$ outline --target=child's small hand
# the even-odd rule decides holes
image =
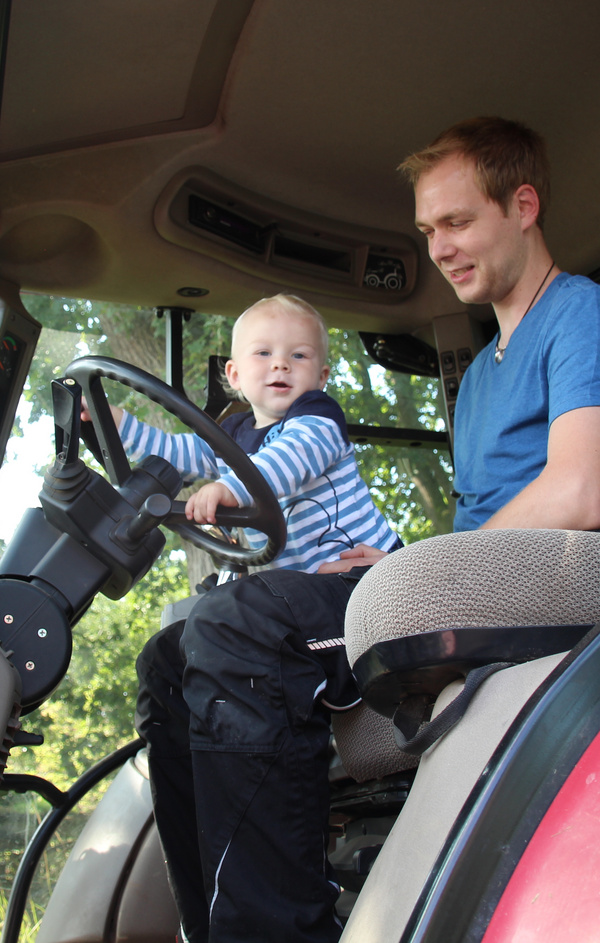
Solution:
[[[360,544],[351,549],[341,552],[339,560],[325,563],[320,566],[317,572],[335,574],[350,571],[353,567],[368,566],[372,566],[388,553],[372,546]]]
[[[89,411],[88,405],[85,397],[82,397],[81,404],[81,421],[92,421],[91,415]]]
[[[201,524],[212,524],[216,522],[215,516],[217,505],[223,505],[229,507],[237,507],[238,503],[230,490],[224,485],[217,481],[205,485],[189,498],[186,504],[185,513],[188,520]]]
[[[92,421],[91,413],[89,412],[89,408],[85,397],[82,397],[81,406],[81,421]],[[123,411],[120,407],[110,406],[110,408],[115,424],[118,430],[122,417]]]

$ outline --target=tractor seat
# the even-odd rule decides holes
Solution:
[[[600,617],[600,535],[595,532],[511,529],[462,532],[422,540],[391,554],[379,562],[360,580],[348,604],[345,631],[348,657],[365,703],[359,709],[333,719],[337,745],[345,770],[360,782],[415,766],[417,759],[402,752],[397,746],[392,718],[400,705],[417,713],[425,700],[431,703],[451,681],[465,677],[471,669],[498,662],[521,663],[570,650]]]

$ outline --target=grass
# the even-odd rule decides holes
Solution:
[[[29,898],[23,919],[19,936],[19,943],[34,943],[38,931],[41,923],[45,908],[38,905],[30,896]],[[8,897],[4,889],[0,887],[0,926],[3,928],[8,905]]]

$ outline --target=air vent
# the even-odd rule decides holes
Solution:
[[[267,231],[262,227],[239,215],[227,210],[194,194],[190,194],[188,202],[188,221],[195,227],[214,234],[258,254],[264,254],[267,240]]]
[[[352,256],[350,252],[344,249],[331,247],[321,244],[316,244],[276,233],[273,242],[273,258],[312,266],[342,273],[350,274],[352,270]]]

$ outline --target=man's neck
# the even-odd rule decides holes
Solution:
[[[552,259],[545,245],[542,244],[527,264],[519,280],[509,295],[494,307],[499,326],[500,338],[499,344],[502,348],[506,347],[513,333],[525,316],[540,299],[551,283],[560,271]]]

